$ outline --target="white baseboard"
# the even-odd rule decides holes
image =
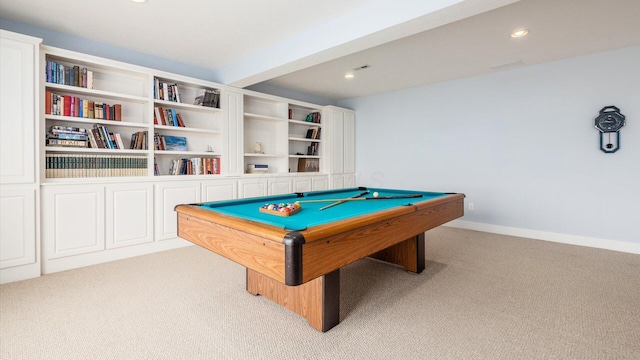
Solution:
[[[629,253],[640,254],[640,243],[635,243],[615,240],[611,240],[549,232],[503,226],[481,223],[458,220],[454,220],[444,225],[451,227],[478,231],[506,235],[554,242],[603,249]]]

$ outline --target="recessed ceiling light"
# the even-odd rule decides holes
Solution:
[[[529,32],[529,30],[527,29],[519,29],[514,31],[513,31],[510,36],[513,38],[518,38],[526,36]]]
[[[143,3],[147,1],[148,0],[131,0],[132,2],[139,3]]]
[[[351,73],[346,73],[344,77],[347,79],[350,79],[355,78],[355,75]]]

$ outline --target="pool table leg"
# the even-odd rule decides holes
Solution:
[[[370,255],[370,257],[399,265],[405,268],[407,271],[415,273],[421,273],[425,268],[425,233],[421,233],[417,235],[376,253]]]
[[[247,268],[247,292],[256,295],[261,295],[298,314],[304,317],[311,326],[322,332],[327,331],[339,323],[340,291],[340,270],[338,269],[320,277],[297,286],[288,286],[258,272]]]

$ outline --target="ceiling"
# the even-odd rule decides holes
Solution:
[[[307,0],[191,0],[187,1],[151,0],[139,5],[128,0],[102,0],[98,3],[84,0],[1,0],[0,17],[210,70],[216,82],[240,87],[268,85],[296,91],[337,101],[434,83],[640,44],[640,0]],[[508,35],[517,28],[529,28],[529,35],[517,40]],[[356,74],[354,79],[343,78],[348,71]],[[367,69],[353,70],[367,64]]]

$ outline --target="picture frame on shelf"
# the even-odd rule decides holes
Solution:
[[[302,158],[298,159],[298,172],[319,172],[319,159],[311,158]]]

